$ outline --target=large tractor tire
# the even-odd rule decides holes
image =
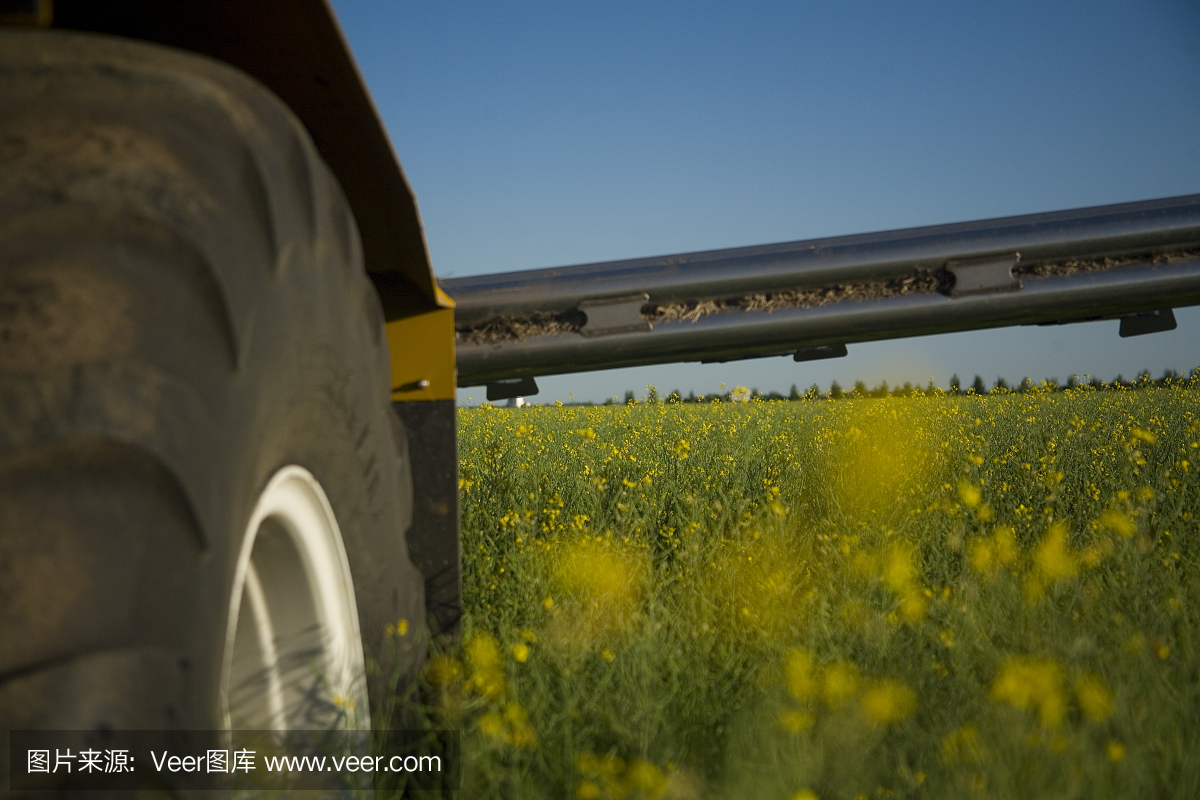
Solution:
[[[403,429],[390,407],[389,359],[378,298],[364,271],[358,232],[343,195],[300,123],[275,96],[243,73],[208,59],[134,41],[65,32],[0,32],[0,729],[172,729],[362,727],[393,689],[388,678],[419,668],[415,634],[425,617],[422,580],[409,559],[405,538],[412,514],[412,484]],[[413,625],[408,636],[391,635],[401,618]]]

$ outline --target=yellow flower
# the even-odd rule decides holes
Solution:
[[[616,657],[614,653],[609,649],[606,648],[601,651],[601,655],[606,661],[610,662],[614,661]]]
[[[591,781],[584,781],[579,783],[576,789],[575,796],[577,800],[598,800],[601,794],[599,785]]]
[[[527,661],[530,653],[530,649],[528,645],[523,643],[519,643],[512,645],[511,650],[514,659],[519,663],[523,663]]]
[[[909,687],[901,682],[886,679],[872,682],[864,692],[860,705],[861,712],[869,721],[877,725],[885,725],[904,719],[915,712],[917,705],[916,693]]]
[[[453,683],[463,675],[463,666],[457,659],[447,655],[440,655],[432,658],[428,661],[425,669],[426,677],[430,684],[437,687],[444,687]]]
[[[632,762],[627,769],[624,777],[631,786],[640,792],[642,797],[648,800],[655,800],[665,793],[667,786],[667,777],[657,766],[647,761],[638,759]]]
[[[497,714],[493,712],[488,712],[481,716],[477,722],[477,725],[481,732],[491,738],[503,741],[505,737],[505,728],[503,719]]]
[[[825,701],[830,708],[838,708],[846,704],[856,693],[858,689],[858,671],[854,664],[847,662],[837,662],[828,666],[824,671],[823,693]]]
[[[476,632],[469,639],[465,648],[468,662],[475,671],[491,669],[500,666],[502,661],[500,647],[494,638],[486,632]]]
[[[554,602],[551,597],[547,596],[543,601],[542,605],[544,609],[549,610],[554,607]]]
[[[1058,521],[1052,524],[1035,551],[1035,564],[1047,581],[1055,581],[1075,576],[1078,571],[1078,558],[1067,549],[1067,526],[1064,522]]]
[[[913,624],[921,620],[928,609],[927,592],[922,592],[919,582],[916,580],[917,570],[914,562],[915,548],[907,542],[896,542],[888,551],[882,564],[881,577],[883,583],[899,597],[901,614],[908,623]]]
[[[1120,762],[1125,758],[1126,752],[1125,746],[1121,743],[1114,740],[1109,742],[1106,749],[1106,755],[1108,759],[1113,762]]]
[[[798,791],[789,798],[789,800],[819,800],[818,795],[812,790],[807,788]]]
[[[555,576],[564,594],[588,604],[612,605],[620,609],[630,609],[637,601],[647,583],[646,566],[640,553],[633,548],[623,547],[604,541],[591,541],[586,538],[580,538],[565,547],[556,565]]]
[[[471,677],[468,683],[469,688],[479,694],[492,699],[498,699],[503,695],[505,687],[504,669],[500,646],[492,636],[485,632],[475,632],[468,641],[465,648],[468,663],[471,668]]]
[[[914,547],[906,542],[897,542],[888,552],[883,571],[883,582],[895,593],[902,594],[909,590],[914,582],[916,571],[913,563]]]
[[[1085,675],[1077,680],[1074,687],[1079,706],[1083,713],[1096,722],[1100,722],[1108,718],[1113,710],[1113,700],[1112,693],[1099,677],[1092,675]]]
[[[1020,553],[1016,543],[1014,529],[1008,525],[997,525],[993,532],[994,546],[998,562],[1003,565],[1011,565],[1016,561]]]
[[[1123,512],[1118,509],[1110,507],[1101,514],[1098,520],[1099,524],[1104,527],[1110,529],[1127,538],[1136,533],[1137,527],[1136,523]]]
[[[985,539],[977,539],[971,545],[969,557],[971,565],[976,571],[983,573],[987,573],[991,570],[993,555],[993,548],[991,542]]]
[[[969,508],[974,508],[979,505],[981,498],[981,491],[980,487],[961,478],[957,485],[957,489],[958,495],[962,503]]]
[[[790,732],[794,733],[811,728],[815,723],[815,717],[810,713],[794,709],[786,709],[778,714],[778,721],[781,727]]]
[[[842,419],[827,428],[825,438],[831,446],[815,466],[828,474],[828,482],[842,508],[864,521],[890,515],[899,503],[904,504],[940,472],[948,453],[934,446],[938,414],[929,415],[929,408],[903,401],[878,403],[855,403],[837,412]]]
[[[1066,714],[1066,701],[1063,690],[1063,674],[1060,666],[1051,659],[1017,656],[1010,656],[1003,662],[1000,673],[992,685],[990,696],[994,702],[1006,702],[1021,709],[1035,710],[1043,726],[1047,728],[1058,728]]]
[[[928,607],[928,600],[922,593],[918,592],[914,588],[900,597],[900,611],[906,622],[914,624],[920,621],[924,616]]]
[[[1131,433],[1134,439],[1144,441],[1150,444],[1153,444],[1157,441],[1157,437],[1151,432],[1147,430],[1138,428],[1140,429],[1133,429]]]
[[[815,697],[820,689],[819,680],[814,668],[814,661],[812,656],[808,651],[801,649],[793,649],[787,653],[785,661],[785,674],[787,691],[794,699],[803,701]]]
[[[503,718],[506,725],[506,732],[505,739],[514,746],[524,749],[532,748],[536,740],[535,732],[530,723],[525,709],[517,703],[511,702],[506,704]]]

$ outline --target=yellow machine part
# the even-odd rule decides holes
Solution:
[[[441,308],[395,320],[386,324],[386,333],[391,355],[392,401],[454,400],[456,394],[454,302],[440,289],[435,289]]]

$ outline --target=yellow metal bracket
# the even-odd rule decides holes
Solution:
[[[445,307],[432,311],[418,314],[386,323],[386,334],[391,355],[392,401],[418,401],[454,399],[456,388],[454,311],[452,307]]]

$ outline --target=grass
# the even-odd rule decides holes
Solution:
[[[624,798],[1179,797],[1200,796],[1200,576],[1199,387],[1179,385],[1137,390],[818,401],[464,410],[459,416],[465,634],[461,649],[433,658],[426,669],[439,722],[464,730],[464,796],[518,798]]]

